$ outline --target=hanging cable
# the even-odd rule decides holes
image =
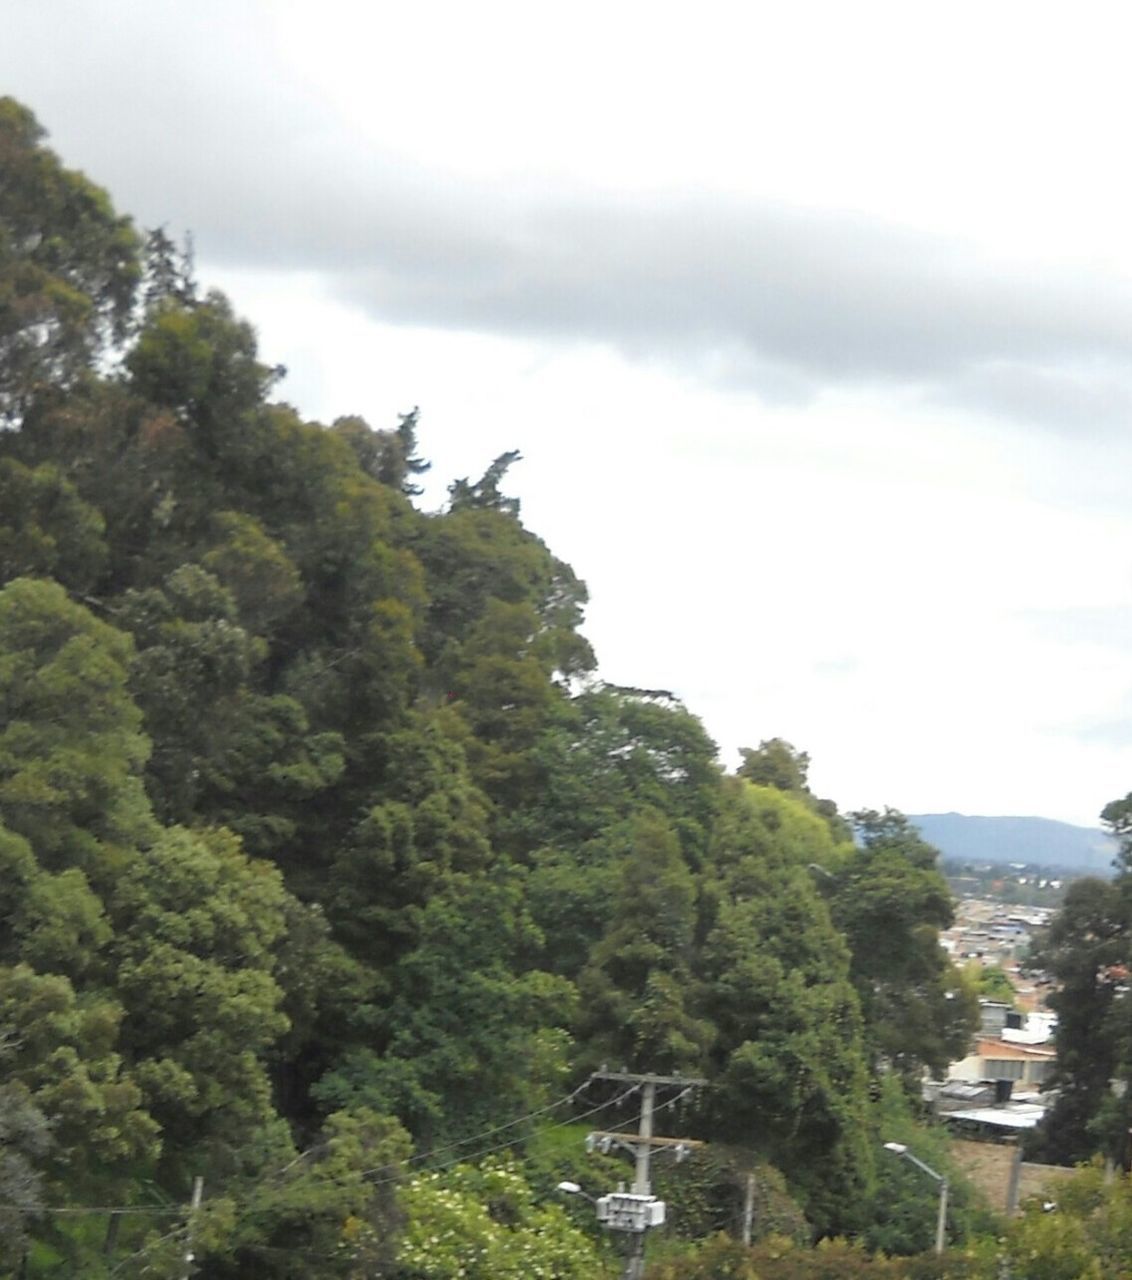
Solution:
[[[412,1165],[432,1158],[440,1153],[473,1143],[520,1125],[572,1102],[592,1084],[592,1075],[570,1093],[533,1111],[505,1123],[444,1145],[431,1151],[410,1156],[402,1163]],[[274,1173],[257,1180],[256,1186],[280,1177],[305,1159],[326,1149],[331,1143],[324,1140],[304,1150]]]
[[[639,1086],[633,1085],[621,1094],[570,1119],[546,1126],[547,1130],[564,1128],[621,1102],[639,1090]],[[426,1171],[430,1173],[438,1173],[462,1163],[469,1162],[503,1149],[511,1144],[507,1141],[464,1155],[443,1163]],[[400,1180],[402,1175],[398,1174],[391,1177],[372,1182],[370,1186],[379,1187]],[[363,1172],[361,1176],[377,1173],[392,1166],[384,1165]]]

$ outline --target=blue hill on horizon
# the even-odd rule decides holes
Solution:
[[[945,859],[990,863],[1027,863],[1084,873],[1106,874],[1111,872],[1117,844],[1105,831],[1038,817],[966,815],[953,812],[941,814],[908,815],[909,820],[918,827],[924,839],[938,848]]]

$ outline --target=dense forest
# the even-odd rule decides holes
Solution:
[[[394,424],[304,422],[229,300],[196,284],[191,260],[162,229],[141,233],[88,178],[61,165],[28,109],[0,99],[0,1085],[0,1274],[98,1277],[599,1277],[619,1266],[587,1205],[554,1194],[562,1178],[602,1192],[630,1174],[616,1156],[584,1153],[588,1128],[633,1127],[641,1100],[594,1077],[603,1067],[697,1077],[704,1086],[666,1096],[657,1123],[705,1144],[686,1165],[657,1168],[674,1210],[655,1275],[856,1275],[870,1251],[913,1256],[931,1246],[933,1188],[880,1150],[884,1139],[909,1140],[946,1165],[945,1143],[916,1120],[917,1080],[963,1053],[975,1020],[976,990],[937,945],[952,908],[933,848],[895,811],[844,814],[809,791],[806,754],[768,737],[728,776],[702,723],[670,693],[604,684],[584,633],[585,584],[529,529],[507,487],[514,451],[486,460],[482,478],[454,478],[442,510],[420,509],[423,425],[415,408]],[[972,1244],[956,1274],[979,1275],[981,1210],[957,1182],[953,1233]],[[754,1253],[729,1240],[748,1173],[760,1189]],[[1112,1022],[1089,1100],[1123,1069],[1127,1032]],[[1093,1110],[1081,1104],[1060,1141],[1071,1157],[1088,1156]],[[1082,1018],[1111,1017],[1116,981],[1106,995],[1065,1003]],[[1119,1192],[1098,1186],[1078,1207],[1082,1222]],[[1105,901],[1128,914],[1122,881]]]

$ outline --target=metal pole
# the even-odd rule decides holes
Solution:
[[[1016,1215],[1018,1209],[1022,1159],[1023,1152],[1021,1142],[1017,1141],[1015,1145],[1009,1174],[1005,1210],[1008,1216]]]
[[[746,1246],[750,1246],[752,1240],[755,1190],[755,1175],[752,1171],[747,1174],[742,1230],[742,1243]]]
[[[193,1248],[193,1227],[196,1214],[201,1205],[203,1196],[203,1176],[198,1176],[194,1178],[188,1223],[187,1246],[183,1261],[184,1267],[182,1274],[182,1280],[190,1280],[192,1270],[192,1266],[195,1256]]]
[[[942,1254],[945,1247],[946,1221],[948,1205],[949,1185],[945,1177],[940,1182],[939,1203],[935,1250],[937,1254]]]
[[[633,1188],[635,1194],[648,1196],[651,1192],[650,1177],[651,1139],[653,1135],[653,1117],[656,1093],[656,1081],[646,1080],[643,1084],[642,1105],[639,1123],[638,1141],[635,1150],[635,1173]],[[644,1271],[645,1231],[641,1231],[634,1236],[622,1280],[641,1280]]]
[[[644,1239],[645,1233],[641,1232],[634,1236],[623,1274],[623,1280],[642,1280],[644,1269]]]
[[[652,1081],[646,1081],[643,1086],[642,1107],[639,1124],[639,1140],[635,1151],[636,1163],[633,1193],[644,1195],[650,1195],[650,1177],[651,1139],[653,1135],[653,1119],[656,1091],[656,1084]]]

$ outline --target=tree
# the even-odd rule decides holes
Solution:
[[[523,903],[521,875],[502,866],[486,874],[454,873],[418,913],[416,945],[385,973],[390,992],[367,1045],[350,1050],[313,1092],[329,1110],[362,1105],[399,1117],[426,1148],[537,1109],[545,1101],[548,1088],[559,1088],[566,1066],[567,1033],[574,1012],[574,991],[569,982],[531,967],[542,942]]]
[[[404,727],[386,735],[382,750],[384,768],[377,787],[383,799],[365,809],[337,852],[333,862],[330,889],[325,895],[336,934],[354,954],[382,971],[404,956],[420,940],[421,908],[446,891],[454,874],[475,875],[499,862],[488,838],[489,806],[484,794],[473,785],[459,736],[454,733],[451,711],[433,714],[417,713]]]
[[[578,979],[582,1010],[578,1031],[591,1065],[610,1060],[657,1073],[699,1069],[711,1038],[711,1025],[693,1016],[688,1007],[692,993],[692,952],[696,922],[696,887],[675,836],[661,814],[645,810],[629,822],[630,852],[621,864],[610,923]]]
[[[868,810],[851,815],[861,843],[835,876],[832,899],[833,917],[848,939],[852,955],[852,974],[866,1020],[873,1052],[914,1082],[925,1066],[940,1075],[948,1063],[964,1055],[977,1022],[977,999],[939,945],[939,932],[952,922],[951,896],[944,878],[935,865],[937,855],[902,814],[888,808],[883,814]]]
[[[517,518],[520,511],[519,500],[503,496],[499,487],[506,473],[514,463],[522,460],[519,450],[510,450],[498,456],[478,482],[472,483],[465,477],[454,481],[448,488],[451,511],[473,508],[496,510]]]
[[[851,832],[844,819],[840,817],[833,801],[817,797],[810,790],[808,783],[810,756],[783,739],[777,737],[761,741],[757,749],[743,748],[740,753],[742,761],[736,773],[759,786],[771,787],[796,795],[828,822],[838,841],[850,838]]]
[[[736,773],[757,785],[774,787],[780,790],[802,792],[807,790],[807,780],[810,758],[807,753],[799,751],[783,739],[774,738],[760,742],[757,750],[742,748],[740,754],[743,761]]]
[[[539,1204],[520,1170],[499,1161],[489,1161],[479,1168],[463,1164],[446,1173],[421,1173],[411,1179],[403,1194],[408,1220],[392,1275],[397,1280],[525,1280],[531,1276],[552,1276],[559,1280],[599,1280],[610,1273],[592,1242],[571,1223],[560,1205]]]
[[[1122,1159],[1127,1122],[1122,1114],[1124,1104],[1109,1091],[1113,1079],[1128,1079],[1132,1062],[1124,1026],[1126,1016],[1124,993],[1129,929],[1127,904],[1121,884],[1085,877],[1070,884],[1062,907],[1036,948],[1033,962],[1047,970],[1056,985],[1048,1004],[1058,1015],[1057,1060],[1052,1084],[1058,1091],[1057,1100],[1036,1142],[1042,1159],[1066,1164],[1091,1157],[1099,1147]]]
[[[99,512],[83,500],[56,467],[47,463],[31,469],[12,459],[0,458],[0,585],[19,577],[54,577],[72,590],[83,592],[91,590],[106,564],[107,552],[103,537],[104,522]]]
[[[337,781],[344,768],[343,742],[336,733],[311,733],[307,715],[296,698],[255,692],[255,676],[268,655],[265,642],[239,625],[236,601],[211,573],[196,565],[181,565],[159,587],[125,593],[115,619],[134,634],[137,647],[130,680],[153,746],[146,777],[157,813],[164,821],[224,823],[242,835],[253,853],[278,855],[291,844],[302,806]],[[222,557],[219,567],[232,566]]]
[[[1118,851],[1116,862],[1119,870],[1124,873],[1132,873],[1132,792],[1121,799],[1112,801],[1104,807],[1101,813],[1102,822],[1117,841]]]
[[[8,1082],[25,1090],[28,1101],[45,1117],[53,1136],[48,1169],[52,1181],[75,1194],[120,1194],[131,1172],[160,1151],[159,1126],[147,1108],[139,1084],[121,1052],[120,1034],[123,1012],[120,1004],[103,992],[78,993],[67,977],[38,973],[23,963],[0,968],[0,1017],[12,1044],[5,1071]]]
[[[132,651],[131,639],[68,598],[63,588],[51,582],[18,579],[0,591],[0,703],[6,710],[0,729],[0,799],[7,828],[27,839],[40,863],[49,869],[81,868],[98,888],[127,848],[151,830],[151,819],[141,791],[139,773],[150,748],[141,730],[141,714],[127,693],[127,673]]]
[[[399,1187],[410,1148],[408,1136],[396,1121],[363,1109],[330,1115],[310,1147],[278,1164],[229,1182],[221,1196],[210,1199],[194,1225],[194,1249],[209,1280],[232,1280],[252,1274],[264,1280],[328,1280],[392,1274],[405,1217]]]
[[[55,154],[42,145],[45,135],[32,113],[9,97],[0,98],[0,169],[5,175],[0,191],[0,422],[18,426],[41,398],[69,387],[94,366],[97,357],[123,341],[129,328],[140,273],[138,239],[128,219],[116,215],[105,192],[76,172],[63,168]]]
[[[166,1139],[166,1174],[174,1184],[188,1182],[186,1165],[220,1179],[235,1173],[256,1136],[278,1127],[265,1060],[271,1048],[288,1030],[281,989],[275,978],[276,954],[287,918],[288,897],[278,870],[246,858],[232,834],[221,830],[198,834],[171,828],[139,855],[116,883],[110,907],[115,927],[116,990],[126,1011],[120,1040]]]
[[[362,418],[355,416],[339,417],[330,430],[345,440],[354,452],[363,471],[381,483],[410,498],[418,496],[424,491],[412,478],[424,474],[431,470],[431,463],[417,456],[417,431],[419,423],[419,408],[415,407],[408,413],[399,415],[399,424],[394,431],[374,431]]]
[[[50,1126],[48,1120],[33,1102],[28,1087],[18,1082],[8,1080],[0,1086],[0,1268],[13,1275],[25,1254],[28,1244],[27,1211],[43,1203],[44,1179],[41,1166],[51,1144]],[[12,1051],[10,1031],[0,1038],[0,1062],[4,1062]]]
[[[866,1057],[859,1003],[850,980],[850,956],[844,940],[835,930],[807,866],[818,843],[794,843],[789,826],[765,824],[763,803],[769,796],[784,810],[793,809],[800,829],[813,841],[824,841],[824,857],[835,851],[829,828],[800,801],[734,778],[725,785],[720,818],[713,836],[711,866],[714,874],[703,890],[704,939],[696,973],[702,985],[701,1015],[708,1017],[717,1030],[709,1057],[709,1076],[715,1079],[706,1114],[713,1131],[734,1140],[740,1134],[776,1166],[783,1168],[802,1191],[807,1213],[819,1230],[855,1225],[861,1200],[872,1174],[872,1148],[868,1138]]]

